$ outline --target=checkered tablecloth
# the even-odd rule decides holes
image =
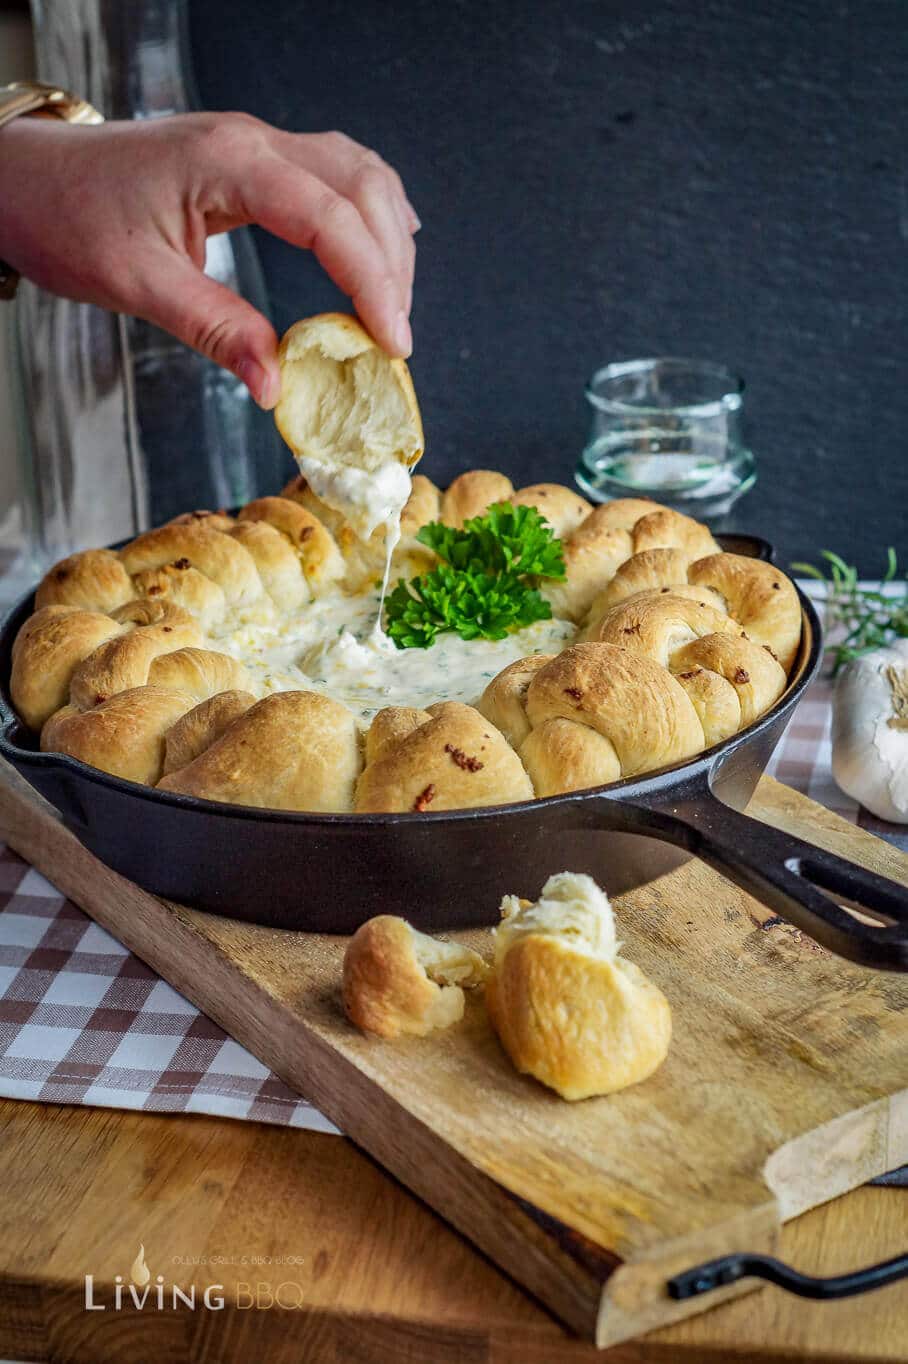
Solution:
[[[195,1112],[270,1122],[331,1132],[338,1131],[323,1116],[59,892],[33,868],[0,843],[0,1095],[14,1098],[171,1112]]]
[[[0,1096],[36,1100],[173,1112],[194,1112],[257,1120],[331,1132],[337,1131],[324,1117],[52,887],[35,869],[0,844]],[[908,830],[880,824],[836,789],[830,773],[831,684],[820,678],[803,699],[768,769],[780,780],[908,850]]]

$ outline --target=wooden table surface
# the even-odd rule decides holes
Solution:
[[[348,1141],[333,1136],[200,1116],[166,1116],[0,1100],[0,1354],[9,1359],[185,1364],[189,1361],[303,1361],[307,1364],[546,1363],[606,1358],[624,1364],[824,1360],[824,1364],[908,1359],[908,1282],[844,1302],[818,1305],[768,1287],[686,1322],[603,1352],[572,1339],[549,1315]],[[908,1189],[865,1187],[803,1216],[782,1229],[782,1255],[807,1272],[833,1273],[905,1251],[908,1234]],[[167,1289],[175,1267],[155,1259],[155,1246],[165,1240],[185,1247],[181,1257],[218,1259],[192,1271],[200,1296],[205,1284],[224,1283],[228,1300],[224,1310],[113,1311],[109,1274],[97,1294],[105,1313],[85,1311],[83,1276],[113,1257],[127,1279],[140,1242],[154,1282],[160,1273]],[[258,1310],[236,1295],[235,1282],[264,1285]],[[283,1307],[267,1306],[268,1295],[280,1287]]]

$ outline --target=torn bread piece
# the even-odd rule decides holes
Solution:
[[[423,454],[424,440],[419,410],[408,368],[403,360],[390,358],[352,315],[327,313],[296,322],[282,338],[279,354],[283,392],[275,410],[275,421],[315,496],[342,515],[364,542],[381,525],[399,528],[401,513],[411,494],[410,471]]]
[[[495,934],[495,960],[485,994],[491,1022],[514,1066],[572,1101],[611,1093],[648,1078],[666,1057],[671,1037],[671,1009],[663,994],[637,966],[621,958],[612,909],[606,896],[589,875],[564,871],[549,878],[535,904],[507,895],[502,902],[502,921]]]
[[[342,991],[344,1008],[349,1020],[362,1030],[390,1039],[405,1034],[424,1036],[434,1029],[446,1028],[464,1016],[464,987],[482,984],[489,970],[481,957],[471,949],[456,942],[442,942],[415,929],[401,918],[383,914],[364,923],[352,937],[344,957]]]

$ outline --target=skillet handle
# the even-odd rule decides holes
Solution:
[[[604,798],[597,806],[599,815],[605,813],[609,827],[658,837],[689,850],[832,952],[866,966],[893,971],[908,971],[908,887],[734,810],[711,793],[706,775],[683,788],[652,793],[628,792],[628,800]],[[840,906],[843,901],[852,905],[862,914],[881,922],[865,923]]]

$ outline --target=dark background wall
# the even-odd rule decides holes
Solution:
[[[711,357],[736,367],[748,380],[749,433],[758,457],[759,484],[734,513],[734,523],[776,539],[783,563],[832,546],[873,574],[890,542],[908,559],[908,271],[908,4],[903,0],[696,0],[418,3],[384,0],[189,0],[199,93],[208,108],[242,107],[286,129],[339,129],[374,147],[400,170],[420,217],[412,367],[427,431],[426,472],[443,482],[467,465],[502,467],[521,481],[570,478],[588,426],[581,388],[590,371],[606,360],[662,353]],[[259,239],[277,327],[341,301],[311,260],[263,233]]]

